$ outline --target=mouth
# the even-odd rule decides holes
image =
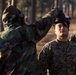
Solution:
[[[63,30],[61,31],[60,32],[60,33],[64,33],[66,31]]]

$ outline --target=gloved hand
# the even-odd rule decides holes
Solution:
[[[64,11],[60,11],[58,14],[58,19],[62,20],[66,20],[64,19],[66,18],[64,13],[62,12]]]
[[[61,13],[63,11],[59,8],[53,8],[50,13],[50,15],[53,15],[56,19]]]
[[[65,14],[61,11],[60,13],[59,11],[58,17],[59,21],[64,22],[66,22],[69,26],[71,18],[69,16],[65,16]]]

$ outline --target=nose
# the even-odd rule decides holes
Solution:
[[[63,27],[65,26],[61,26],[61,29],[65,28]]]

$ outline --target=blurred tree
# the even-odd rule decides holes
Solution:
[[[75,5],[73,0],[71,0],[72,7],[72,11],[71,16],[74,17],[73,15],[74,13],[74,6],[75,8],[74,4]]]
[[[58,7],[58,0],[54,0],[54,7]]]
[[[31,6],[32,6],[31,13],[30,14],[31,14],[31,23],[34,23],[36,18],[36,0],[33,0],[31,2],[32,5]],[[32,14],[31,13],[32,13]]]
[[[6,0],[2,0],[1,3],[1,17],[0,24],[1,22],[0,27],[0,31],[3,31],[4,30],[2,20],[2,15],[4,8],[5,10],[6,4]]]
[[[41,12],[41,16],[45,14],[47,12],[51,10],[52,7],[53,9],[54,1],[52,0],[39,0],[39,6],[40,4],[39,8],[42,10],[40,10]]]
[[[17,0],[8,0],[8,5],[12,5],[16,7],[17,5]]]

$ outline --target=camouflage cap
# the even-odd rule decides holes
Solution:
[[[57,23],[63,23],[63,26],[65,26],[69,28],[70,24],[70,17],[67,17],[63,18],[57,18],[55,21],[54,27]]]
[[[24,19],[24,15],[21,13],[21,11],[15,7],[13,6],[10,6],[5,9],[2,16],[2,21],[3,21],[3,23],[6,23],[6,21],[10,21],[10,22],[14,20],[14,21],[17,20],[18,21],[17,19],[23,20]],[[16,19],[14,20],[14,19]]]

